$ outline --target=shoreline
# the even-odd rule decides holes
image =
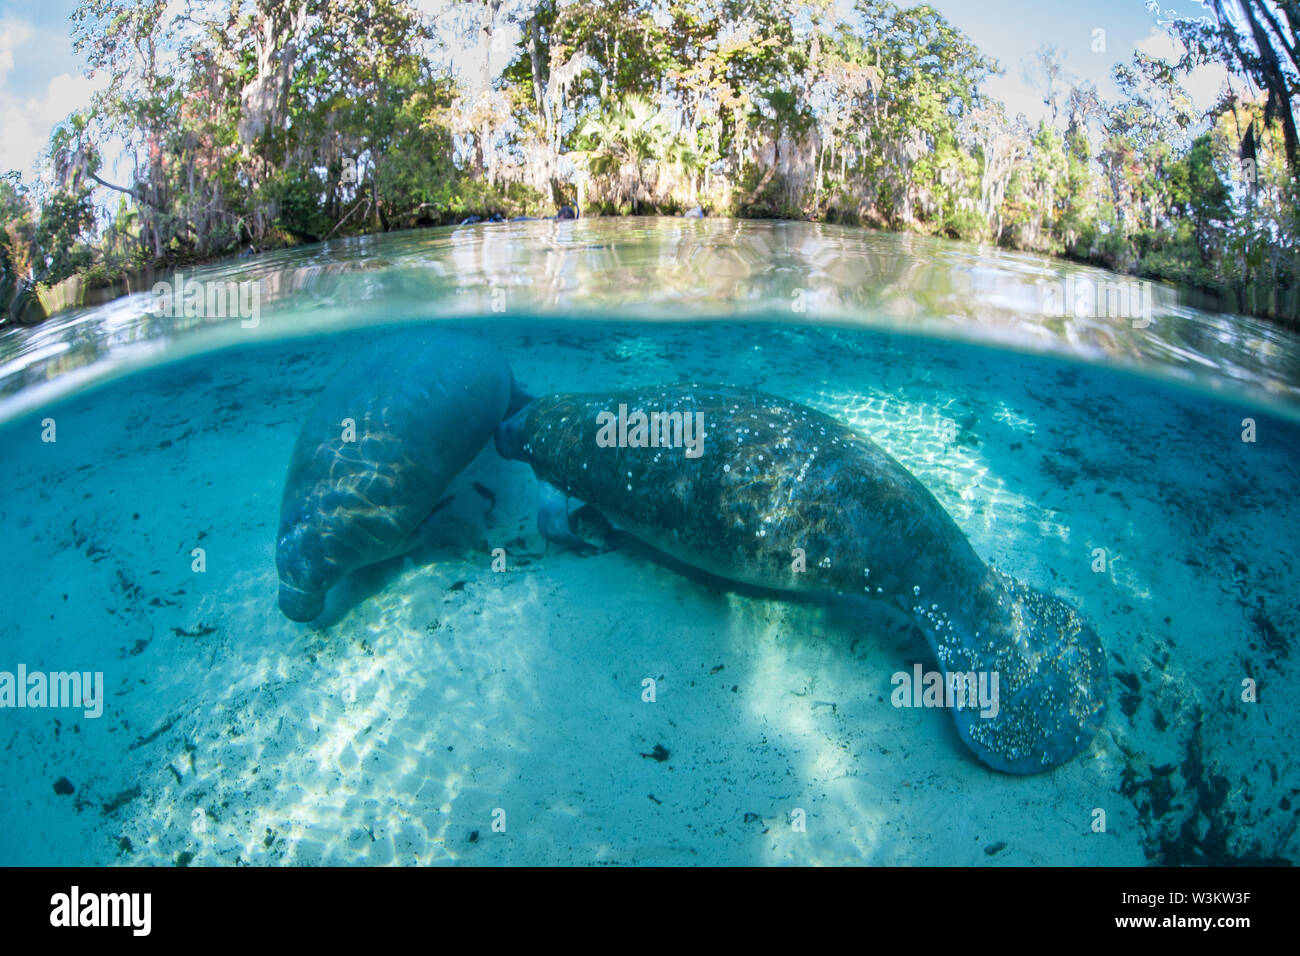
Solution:
[[[44,318],[36,322],[11,319],[0,312],[0,329],[19,327],[34,328],[49,319],[75,308],[102,306],[129,295],[150,290],[156,282],[169,280],[179,270],[221,265],[290,249],[299,249],[335,240],[387,235],[394,232],[424,232],[437,229],[485,227],[544,217],[525,217],[492,221],[500,212],[489,212],[474,221],[417,225],[403,230],[365,229],[312,242],[295,243],[275,242],[253,252],[251,246],[239,252],[213,257],[183,257],[151,263],[140,268],[112,273],[102,281],[95,281],[96,270],[75,274],[51,286],[38,283],[32,286],[44,312]],[[1174,287],[1186,304],[1200,311],[1234,314],[1260,319],[1286,332],[1300,331],[1300,289],[1292,290],[1289,303],[1283,303],[1281,309],[1263,310],[1248,308],[1232,299],[1233,290],[1215,289],[1179,281],[1158,273],[1145,273],[1138,269],[1122,269],[1097,257],[1074,257],[1028,247],[978,242],[981,248],[1002,252],[1030,254],[1060,263],[1106,270],[1126,280],[1160,282]],[[740,222],[799,222],[859,229],[867,233],[906,236],[965,244],[973,241],[922,230],[885,228],[842,221],[832,218],[786,218],[755,216],[708,216],[696,218],[725,219]],[[626,215],[600,215],[583,218],[610,219],[642,218]],[[645,218],[674,219],[689,217],[656,214]]]

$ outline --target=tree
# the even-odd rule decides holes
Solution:
[[[1292,176],[1300,176],[1300,139],[1297,135],[1296,94],[1300,87],[1300,10],[1294,0],[1275,4],[1287,20],[1284,25],[1264,0],[1237,0],[1236,7],[1242,18],[1234,17],[1233,6],[1225,0],[1204,0],[1214,16],[1213,23],[1205,19],[1180,19],[1173,26],[1188,51],[1179,64],[1181,69],[1217,59],[1234,72],[1237,67],[1254,83],[1267,92],[1264,120],[1265,128],[1275,119],[1280,121],[1288,166]]]
[[[643,96],[630,95],[607,109],[587,117],[578,130],[578,142],[583,145],[578,158],[593,177],[593,200],[636,214],[658,207],[672,191],[674,174],[679,177],[689,176],[698,166],[697,158],[686,141],[673,130],[666,114]]]

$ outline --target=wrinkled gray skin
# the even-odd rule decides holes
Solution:
[[[350,570],[407,552],[421,543],[433,525],[443,491],[477,454],[511,407],[513,393],[521,405],[527,397],[516,391],[506,359],[488,343],[457,333],[428,327],[397,332],[362,350],[337,373],[304,421],[290,460],[283,492],[276,558],[280,578],[279,607],[293,621],[310,621],[321,613],[326,592]],[[343,420],[355,420],[355,443],[343,442]]]
[[[679,385],[597,394],[563,394],[540,397],[502,424],[495,439],[500,454],[530,463],[537,477],[559,490],[543,496],[542,530],[563,543],[567,531],[559,514],[574,498],[599,510],[607,519],[671,557],[724,578],[768,588],[861,595],[893,604],[918,624],[944,672],[999,673],[998,715],[983,718],[978,707],[950,707],[961,740],[988,766],[1019,775],[1048,770],[1087,748],[1104,719],[1109,684],[1104,652],[1096,634],[1072,607],[985,566],[946,511],[917,479],[877,445],[814,409],[751,389],[713,385]],[[597,447],[597,413],[616,412],[621,403],[632,411],[703,413],[706,438],[700,458],[687,458],[681,448]],[[792,550],[804,549],[807,570],[795,571]]]

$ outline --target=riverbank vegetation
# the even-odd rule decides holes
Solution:
[[[1205,18],[1169,21],[1182,55],[1167,61],[1140,52],[1114,69],[1120,99],[1109,103],[1088,82],[1072,81],[1053,47],[1033,54],[1047,116],[1033,124],[985,94],[983,81],[1002,68],[931,7],[859,0],[851,7],[819,0],[449,0],[441,7],[390,0],[84,0],[72,16],[74,44],[106,82],[94,101],[54,130],[40,181],[0,178],[0,312],[22,318],[22,290],[74,277],[93,286],[127,273],[342,236],[499,216],[548,215],[570,203],[586,214],[678,214],[697,206],[710,215],[814,219],[944,236],[1061,256],[1204,289],[1223,307],[1295,323],[1300,317],[1300,152],[1295,134],[1300,61],[1300,5],[1262,0],[1208,0]],[[1189,71],[1207,62],[1227,66],[1230,82],[1207,114],[1194,109],[1184,84]],[[515,40],[504,65],[453,69],[453,51],[498,44]],[[106,167],[119,152],[130,157],[122,180]]]

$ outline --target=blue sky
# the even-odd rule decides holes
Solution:
[[[1022,111],[1035,120],[1046,112],[1040,93],[1027,88],[1021,61],[1028,61],[1041,44],[1056,45],[1064,55],[1064,72],[1094,82],[1105,98],[1116,99],[1119,93],[1108,77],[1114,63],[1129,61],[1139,45],[1148,52],[1160,52],[1164,31],[1155,21],[1165,18],[1148,11],[1143,0],[1045,0],[1035,3],[1024,0],[931,0],[931,4],[953,24],[967,34],[982,50],[998,59],[1006,74],[987,83],[985,90],[1007,104],[1010,116]],[[1200,15],[1199,0],[1184,0],[1175,4],[1159,1],[1158,8],[1167,12],[1171,5],[1183,16]],[[1093,52],[1094,30],[1104,30],[1105,52]]]
[[[1002,65],[1006,74],[990,81],[986,90],[1007,104],[1010,115],[1022,112],[1035,120],[1045,112],[1040,93],[1027,86],[1024,69],[1040,44],[1055,44],[1064,54],[1065,73],[1095,82],[1103,95],[1111,99],[1117,94],[1108,77],[1114,63],[1128,60],[1139,45],[1150,52],[1171,54],[1171,48],[1143,0],[1042,0],[931,0],[932,5]],[[29,178],[54,126],[71,111],[85,104],[97,84],[83,77],[83,61],[72,52],[67,16],[76,6],[75,0],[45,0],[38,4],[0,0],[0,171],[16,167]],[[1209,106],[1220,79],[1219,71],[1210,71],[1189,85],[1201,106]],[[1199,13],[1199,0],[1184,0],[1175,7],[1184,15]],[[1093,52],[1094,30],[1105,30],[1105,52]],[[505,52],[499,43],[494,49],[494,62]],[[440,0],[425,0],[430,5],[440,5]]]

